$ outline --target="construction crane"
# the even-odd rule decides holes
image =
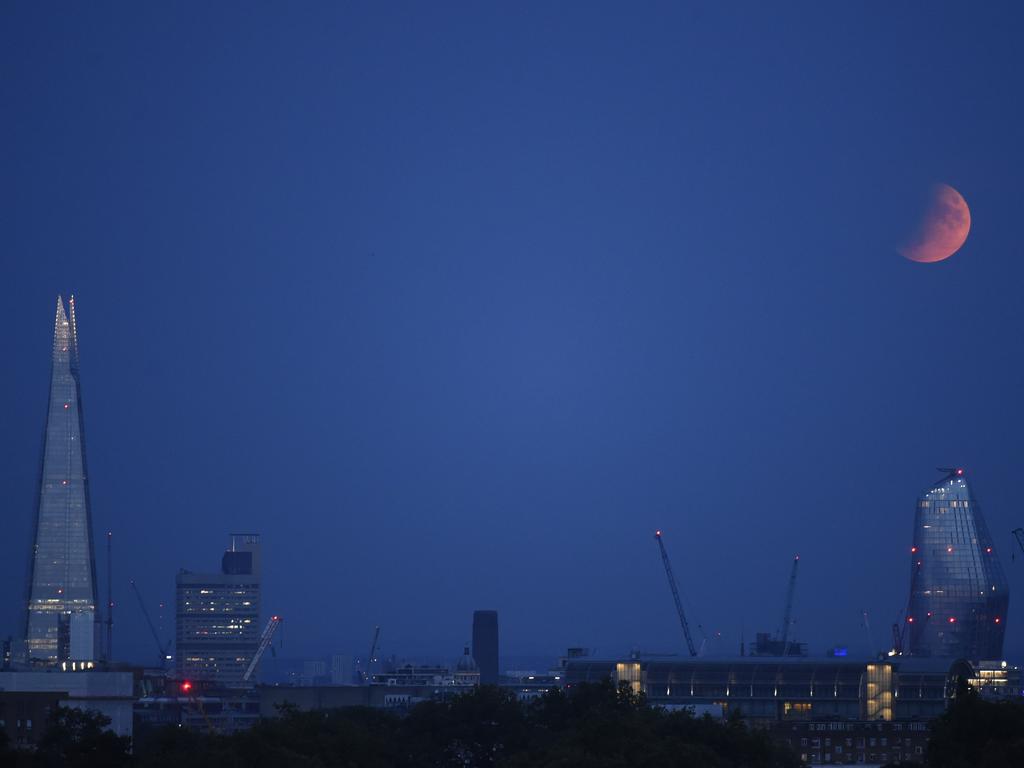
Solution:
[[[179,691],[196,710],[202,715],[207,727],[208,733],[213,734],[218,732],[206,711],[201,698],[193,683],[189,680],[184,680],[179,683]]]
[[[902,628],[899,623],[893,623],[892,628],[893,646],[891,655],[902,655],[906,631],[906,624]]]
[[[655,535],[660,551],[667,578],[673,597],[679,620],[690,656],[694,657],[698,656],[690,631],[677,585],[666,549],[662,539],[662,532],[658,530]]]
[[[365,670],[363,674],[363,680],[366,684],[370,682],[370,674],[371,668],[378,645],[380,633],[380,625],[374,627],[375,628],[369,653],[367,657]]]
[[[792,607],[795,590],[799,560],[799,555],[795,555],[794,558],[787,591],[780,641],[781,639],[782,656],[788,655],[788,641],[792,615]]]
[[[169,652],[170,648],[170,640],[166,645],[161,642],[157,631],[146,608],[144,600],[138,587],[135,580],[130,580],[130,584],[137,598],[144,617],[150,630],[158,649],[159,655],[159,664],[161,669],[166,668],[166,663],[172,658]]]
[[[864,623],[863,626],[865,630],[868,643],[868,648],[870,653],[874,653],[875,646],[871,629],[870,624],[868,611],[864,610],[862,613]]]
[[[281,616],[275,615],[270,618],[264,629],[257,649],[243,675],[242,680],[243,683],[248,683],[259,662],[269,645],[282,620]]]
[[[1012,532],[1022,552],[1024,552],[1024,528],[1015,528]],[[1014,559],[1014,554],[1011,548],[1011,559]]]

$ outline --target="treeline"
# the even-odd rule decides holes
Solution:
[[[106,720],[98,714],[63,708],[55,712],[37,752],[15,752],[0,741],[0,766],[95,768],[110,766],[139,766],[145,768],[258,768],[274,766],[367,768],[437,766],[494,766],[498,768],[616,768],[630,766],[705,768],[797,768],[800,760],[786,747],[774,744],[763,731],[747,729],[737,718],[721,721],[648,707],[642,698],[608,683],[576,686],[570,692],[554,691],[527,705],[519,704],[510,691],[485,686],[446,702],[423,702],[403,716],[387,711],[362,708],[301,712],[286,707],[279,718],[262,721],[250,730],[230,736],[192,731],[172,726],[137,733],[135,745],[103,729]],[[996,768],[1024,765],[1024,701],[988,703],[963,686],[945,715],[935,721],[925,764],[929,768]]]
[[[343,767],[495,766],[504,768],[563,767],[675,766],[721,768],[796,768],[800,763],[788,749],[774,745],[764,733],[747,729],[738,719],[725,722],[647,707],[642,698],[607,683],[576,686],[569,692],[554,691],[529,704],[520,704],[510,691],[485,686],[445,702],[421,702],[403,716],[386,711],[362,708],[300,712],[286,708],[279,718],[263,720],[250,730],[228,736],[169,727],[138,733],[132,755],[127,741],[101,731],[102,718],[62,709],[36,754],[19,756],[17,766],[143,766],[147,768],[260,768],[264,766]]]
[[[1017,697],[1009,701],[993,702],[984,700],[962,682],[947,712],[933,723],[926,761],[928,768],[991,768],[1018,767],[1024,765],[1024,699]]]

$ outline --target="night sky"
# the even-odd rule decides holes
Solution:
[[[116,655],[149,662],[155,650],[127,580],[135,577],[151,605],[172,600],[177,569],[216,569],[231,531],[264,535],[264,613],[282,613],[285,656],[364,651],[378,623],[385,655],[460,655],[475,607],[499,610],[503,654],[555,656],[570,644],[610,653],[681,650],[682,643],[652,531],[662,527],[692,622],[723,636],[711,649],[735,654],[741,633],[778,629],[792,555],[802,555],[793,632],[818,655],[835,643],[870,650],[861,611],[868,610],[876,651],[908,602],[914,499],[949,466],[966,467],[1012,585],[1006,655],[1024,654],[1024,556],[1011,563],[1011,528],[1024,525],[1021,491],[1024,167],[1024,12],[1019,3],[304,3],[22,3],[0,6],[0,353],[5,364],[0,382],[0,634],[16,634],[22,612],[47,395],[55,295],[75,293],[98,571],[104,574],[103,532],[115,532]],[[896,253],[930,184],[951,184],[969,203],[974,223],[964,248],[943,263],[915,264]]]

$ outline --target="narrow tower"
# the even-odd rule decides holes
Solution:
[[[486,685],[496,685],[500,682],[499,667],[499,646],[498,615],[496,610],[475,610],[473,616],[472,639],[472,655],[479,669],[480,677],[480,683]]]
[[[74,297],[70,298],[66,315],[62,298],[57,297],[48,412],[44,432],[43,453],[36,508],[34,542],[27,606],[26,645],[29,661],[51,664],[72,661],[93,661],[97,659],[97,609],[98,603],[79,375],[79,359]]]
[[[1006,578],[981,512],[961,469],[951,469],[943,479],[920,496],[917,503],[911,560],[911,593],[907,619],[910,655],[961,658],[974,661],[1001,659],[1009,596]]]

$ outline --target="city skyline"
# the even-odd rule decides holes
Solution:
[[[113,533],[116,656],[149,664],[156,650],[128,580],[134,579],[164,640],[173,634],[174,574],[205,571],[231,531],[260,531],[263,545],[262,604],[286,618],[281,631],[289,656],[363,655],[379,625],[384,654],[459,658],[477,608],[500,612],[502,655],[554,657],[568,647],[686,653],[651,533],[664,529],[690,626],[712,653],[737,653],[741,638],[778,630],[794,555],[801,555],[790,636],[816,655],[843,644],[856,654],[884,649],[907,607],[915,499],[942,476],[932,467],[964,467],[1013,592],[1024,584],[1024,562],[1009,532],[1024,525],[1016,500],[1023,364],[1015,353],[1024,324],[1021,191],[1019,8],[1012,4],[718,6],[714,4],[478,7],[316,6],[294,16],[267,6],[182,9],[117,3],[52,11],[17,2],[1,9],[0,92],[14,119],[3,122],[3,357],[0,480],[5,527],[0,555],[0,637],[22,635],[48,385],[53,295],[74,289],[82,332],[92,530]],[[968,212],[933,264],[900,255],[934,184],[956,192]],[[1024,622],[1011,599],[1004,655],[1024,657]]]

